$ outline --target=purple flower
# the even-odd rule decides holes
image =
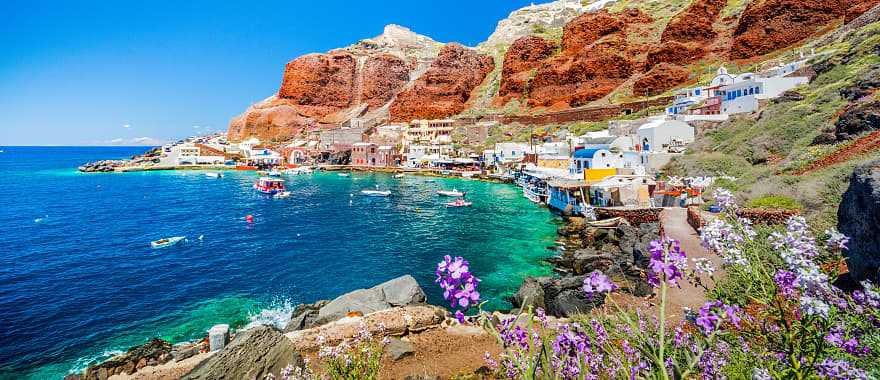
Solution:
[[[687,259],[685,253],[680,249],[680,241],[664,237],[660,240],[655,240],[650,243],[650,259],[648,281],[652,286],[658,287],[661,282],[665,282],[672,286],[678,286],[678,281],[683,278],[683,271],[687,266]]]
[[[706,302],[700,309],[694,324],[700,327],[705,335],[709,335],[717,329],[723,318],[727,318],[735,327],[739,328],[741,320],[740,315],[740,309],[736,306],[727,305],[718,300]]]
[[[591,300],[594,294],[599,293],[611,292],[617,289],[617,285],[610,281],[608,277],[599,271],[593,271],[589,277],[584,279],[583,284],[583,290]]]
[[[826,235],[830,235],[826,241],[826,247],[830,250],[840,250],[840,251],[848,249],[847,245],[850,239],[845,235],[834,229],[830,229],[825,231]]]
[[[838,380],[863,379],[868,379],[866,372],[854,367],[846,361],[827,358],[817,365],[816,368],[819,375],[825,378]]]
[[[784,270],[780,270],[774,275],[774,280],[780,292],[784,297],[788,298],[792,298],[794,295],[796,290],[799,285],[799,281],[797,275],[792,272]]]
[[[465,321],[465,315],[459,310],[457,310],[454,315],[457,321],[458,319],[459,323],[462,323],[462,325]]]
[[[718,188],[713,192],[713,196],[715,200],[715,204],[722,208],[724,210],[732,210],[736,208],[735,200],[733,194],[729,190],[722,188]]]
[[[442,261],[437,265],[436,275],[437,277],[435,281],[443,290],[443,296],[450,304],[451,308],[462,308],[458,312],[465,311],[472,306],[479,304],[480,298],[480,293],[476,290],[480,280],[472,275],[469,269],[469,263],[461,257],[453,258],[447,254]],[[459,318],[460,322],[464,318]]]

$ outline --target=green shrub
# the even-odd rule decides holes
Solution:
[[[748,207],[756,208],[771,209],[798,210],[804,209],[803,207],[796,199],[781,195],[767,195],[753,199],[748,202]]]

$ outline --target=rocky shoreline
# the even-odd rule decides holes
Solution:
[[[113,160],[102,160],[86,163],[78,167],[78,171],[87,173],[104,172],[114,172],[125,167],[142,165],[156,163],[161,156],[161,148],[152,148],[143,154],[133,156],[129,159]]]
[[[662,231],[659,219],[659,212],[646,212],[642,210],[633,210],[628,213],[623,211],[620,216],[595,222],[588,222],[582,218],[566,218],[566,225],[559,227],[560,242],[559,255],[545,260],[552,265],[558,276],[528,277],[509,301],[522,312],[529,307],[545,309],[548,315],[559,317],[570,317],[577,314],[583,314],[602,304],[603,299],[589,299],[581,289],[584,281],[596,269],[606,274],[620,287],[619,291],[641,297],[651,295],[651,289],[646,280],[650,242],[659,238]]]

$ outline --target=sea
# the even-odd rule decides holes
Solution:
[[[446,306],[434,281],[436,265],[444,255],[461,256],[470,262],[473,273],[482,280],[479,286],[487,310],[510,308],[507,299],[527,276],[551,274],[551,267],[541,260],[551,255],[560,219],[524,198],[516,186],[468,180],[353,172],[349,178],[330,171],[285,178],[291,197],[278,200],[253,191],[256,172],[226,171],[224,178],[212,179],[197,171],[163,171],[124,173],[78,173],[77,166],[92,160],[126,158],[147,150],[143,147],[0,147],[0,347],[0,379],[59,379],[157,336],[173,343],[200,339],[213,324],[228,323],[239,329],[258,324],[286,325],[294,305],[335,297],[352,290],[368,287],[411,273],[428,294],[429,303]],[[435,191],[455,188],[465,192],[473,207],[447,208]],[[154,251],[149,242],[171,236],[186,236],[184,243]],[[389,198],[365,198],[359,191],[374,188],[393,192]]]

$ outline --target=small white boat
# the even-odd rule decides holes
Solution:
[[[279,177],[281,176],[281,172],[275,169],[271,169],[273,170],[268,171],[267,175],[270,176],[275,177]]]
[[[461,198],[460,198],[453,202],[446,203],[446,207],[468,207],[472,205],[472,202],[468,202]]]
[[[458,197],[463,197],[466,193],[458,191],[455,187],[453,190],[438,190],[437,193],[439,196]]]
[[[152,249],[159,249],[169,247],[177,244],[185,239],[185,236],[176,236],[178,237],[173,237],[161,239],[154,241],[150,242]]]
[[[337,175],[341,177],[350,177],[350,173],[338,173]]]
[[[274,194],[273,197],[276,198],[282,199],[283,198],[288,198],[291,194],[291,192],[289,191],[283,191]]]
[[[394,178],[403,178],[406,176],[402,173],[401,173],[394,175]]]
[[[223,177],[223,175],[222,173],[210,172],[209,173],[205,173],[205,176],[211,178],[219,178]]]
[[[362,190],[361,193],[362,195],[370,197],[387,197],[391,195],[391,191],[370,190]]]
[[[290,175],[309,174],[313,173],[313,169],[309,167],[298,167],[296,168],[286,169],[285,173]]]

